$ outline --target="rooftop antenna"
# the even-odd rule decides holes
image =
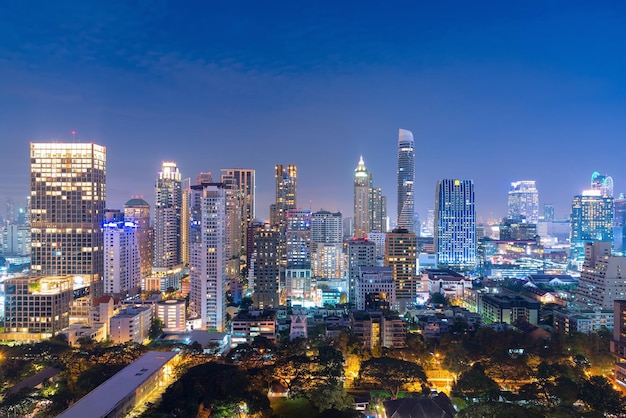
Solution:
[[[71,133],[72,135],[72,142],[75,142],[76,132],[74,129]]]

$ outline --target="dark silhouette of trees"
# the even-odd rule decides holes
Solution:
[[[427,377],[422,367],[415,363],[388,357],[382,357],[378,358],[373,358],[366,361],[361,364],[360,377],[363,381],[378,384],[388,392],[392,399],[396,399],[400,390],[405,384],[414,383],[420,383],[424,392],[428,387]]]

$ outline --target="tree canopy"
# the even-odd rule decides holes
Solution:
[[[361,364],[360,375],[361,379],[365,381],[379,384],[389,393],[392,399],[396,399],[400,390],[405,384],[414,383],[420,383],[424,391],[428,386],[427,377],[422,367],[415,363],[388,357],[381,357],[379,358],[373,358],[366,361]]]

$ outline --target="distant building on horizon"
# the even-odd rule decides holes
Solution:
[[[604,197],[613,197],[614,186],[612,177],[608,175],[602,175],[596,171],[592,173],[591,182],[591,190],[596,190],[600,191],[600,195]]]
[[[539,221],[539,200],[538,191],[535,185],[536,181],[524,180],[511,183],[511,187],[508,193],[508,217],[516,219],[525,218],[528,223],[535,224]]]
[[[406,229],[411,233],[414,229],[414,198],[415,162],[414,141],[412,132],[404,129],[399,129],[398,144],[397,177],[397,227]]]
[[[358,165],[354,172],[354,233],[354,237],[359,238],[365,237],[369,231],[373,230],[382,231],[386,231],[387,216],[386,203],[386,197],[382,195],[382,189],[373,186],[373,174],[369,173],[361,155]]]
[[[476,219],[474,185],[472,180],[445,179],[437,181],[435,205],[435,233],[434,240],[435,248],[438,258],[438,264],[443,267],[465,270],[474,268],[476,264]]]

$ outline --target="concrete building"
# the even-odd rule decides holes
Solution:
[[[582,333],[586,334],[595,333],[603,329],[613,330],[614,320],[614,311],[611,309],[604,309],[598,307],[591,309],[571,309],[563,311],[553,310],[553,325],[556,331],[568,335],[572,333]]]
[[[354,172],[354,228],[354,238],[364,238],[370,229],[370,190],[371,188],[370,177],[364,163],[362,155]]]
[[[357,281],[361,274],[360,269],[363,267],[369,267],[376,266],[376,244],[373,242],[363,238],[349,240],[347,245],[348,249],[348,302],[353,305],[356,306]]]
[[[167,300],[156,302],[156,310],[157,316],[163,323],[164,328],[163,329],[164,332],[182,332],[186,330],[186,303],[185,299],[177,300],[170,299],[172,300]]]
[[[240,344],[245,343],[250,343],[258,336],[262,336],[275,343],[277,336],[277,316],[276,311],[270,310],[253,310],[249,311],[241,311],[232,319],[231,326],[231,347],[235,347]]]
[[[311,250],[312,272],[314,276],[331,279],[343,277],[343,273],[342,234],[342,214],[339,212],[334,213],[322,210],[311,214]]]
[[[287,211],[297,208],[297,168],[294,164],[286,167],[281,164],[275,165],[275,203],[270,206],[270,224],[273,229],[279,232],[280,239],[279,254],[280,265],[284,268],[286,263],[286,254],[285,249],[287,225]]]
[[[131,221],[124,222],[112,222],[104,224],[104,293],[110,295],[125,297],[139,294],[141,286],[141,273],[140,246],[138,245],[137,224]]]
[[[581,195],[575,196],[572,203],[571,218],[570,253],[570,264],[575,267],[580,271],[584,260],[586,243],[601,241],[612,243],[614,238],[613,236],[614,220],[614,201],[612,196],[602,195],[600,190],[585,190]]]
[[[52,277],[21,277],[9,278],[4,281],[4,290],[5,296],[4,305],[5,313],[4,334],[0,335],[3,340],[36,341],[51,337],[70,325],[70,304],[72,300],[73,288],[73,280],[70,276]]]
[[[370,350],[375,347],[400,348],[405,347],[406,329],[406,322],[402,319],[396,316],[386,316],[380,311],[365,312],[361,311],[353,311],[350,315],[350,323],[353,335],[362,342],[363,348]]]
[[[102,296],[104,267],[103,258],[104,238],[102,228],[106,204],[106,148],[92,143],[30,143],[30,178],[31,274],[35,276],[81,276],[90,286],[90,301]]]
[[[361,311],[380,310],[380,303],[375,303],[375,301],[383,301],[386,305],[386,309],[392,309],[395,305],[396,301],[395,292],[395,283],[393,279],[393,272],[391,266],[383,267],[360,267],[360,276],[357,281],[356,300],[356,309]],[[375,307],[370,305],[377,305]]]
[[[286,235],[286,255],[285,278],[285,290],[286,296],[291,302],[309,300],[311,292],[311,278],[312,274],[311,263],[311,213],[309,210],[291,209],[287,212],[286,220],[287,224]]]
[[[146,201],[140,198],[134,198],[127,201],[124,206],[124,221],[133,222],[137,226],[136,233],[139,252],[140,266],[140,277],[143,279],[151,274],[153,257],[152,242],[152,228],[150,222],[150,206]]]
[[[164,161],[157,177],[156,184],[156,195],[154,223],[153,262],[153,267],[170,269],[181,264],[183,259],[183,255],[181,238],[182,234],[182,210],[183,200],[182,195],[181,174],[175,162]]]
[[[193,318],[199,318],[201,322],[201,329],[213,330],[219,332],[225,331],[226,323],[226,264],[224,248],[225,239],[226,205],[226,196],[224,186],[220,183],[204,183],[197,185],[191,186],[191,235],[190,246],[191,250],[190,265],[190,310]]]
[[[307,314],[297,314],[295,315],[290,315],[290,334],[289,332],[290,342],[298,338],[308,338],[307,319]]]
[[[619,389],[622,391],[626,390],[626,299],[614,300],[614,313],[613,336],[611,343],[611,351],[616,357],[616,363],[614,373],[615,382],[619,385]]]
[[[587,307],[600,307],[604,309],[612,309],[614,300],[620,300],[626,298],[626,257],[612,255],[610,242],[597,242],[593,243],[586,243],[584,248],[585,252],[584,262],[578,287],[575,294],[577,302]]]
[[[152,308],[148,306],[137,306],[135,307],[127,307],[114,316],[110,318],[110,339],[115,344],[122,344],[128,342],[143,343],[143,341],[149,337],[149,333],[153,316]]]
[[[428,293],[431,294],[440,293],[452,299],[462,299],[466,289],[472,289],[472,280],[460,274],[448,269],[425,269],[421,271],[422,281],[427,283]]]
[[[518,218],[522,217],[526,219],[529,224],[537,224],[539,217],[539,201],[538,192],[534,180],[530,181],[529,180],[511,182],[511,187],[508,193],[508,217],[513,218]]]
[[[522,296],[514,294],[479,293],[478,312],[482,317],[485,323],[502,323],[513,324],[517,321],[523,318],[530,324],[537,325],[538,321],[538,314],[540,307],[540,303],[532,299]]]
[[[253,240],[253,251],[249,267],[249,288],[252,292],[253,304],[259,309],[279,307],[280,303],[280,275],[278,253],[280,242],[280,236],[279,232],[261,224],[256,227],[252,232]]]
[[[31,248],[30,244],[31,236],[30,226],[26,225],[8,224],[2,230],[2,255],[7,256],[30,256],[31,252]]]
[[[255,170],[251,169],[244,169],[239,168],[235,169],[221,169],[222,173],[221,182],[231,184],[231,189],[236,190],[239,202],[238,207],[240,211],[236,219],[240,225],[236,228],[239,232],[237,253],[245,256],[248,239],[248,231],[255,218],[256,209],[255,202],[256,189],[255,180]]]
[[[174,352],[156,351],[150,351],[145,354],[83,397],[58,416],[58,418],[121,418],[126,416],[136,407],[144,404],[156,390],[169,386],[174,380],[173,360],[178,354]]]

